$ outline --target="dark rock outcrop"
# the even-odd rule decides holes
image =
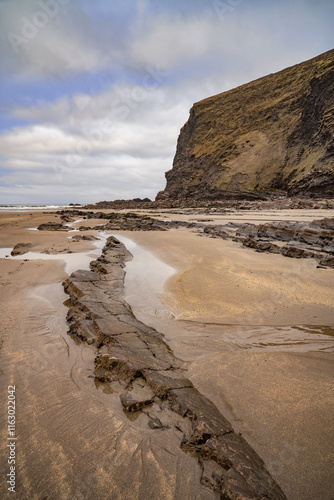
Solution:
[[[292,258],[314,258],[318,259],[321,265],[328,267],[334,267],[334,218],[327,218],[320,220],[315,220],[311,222],[279,222],[256,225],[248,223],[244,224],[231,223],[224,225],[213,225],[204,227],[203,233],[208,236],[239,241],[245,246],[254,249],[259,252],[266,252],[280,254]]]
[[[160,202],[166,202],[202,204],[209,201],[240,199],[261,200],[275,193],[285,195],[334,198],[334,49],[315,58],[194,104],[188,121],[181,130],[172,169],[166,173],[167,184],[165,190],[158,194],[156,200]]]
[[[78,242],[81,241],[94,241],[98,239],[98,238],[92,235],[75,235],[71,237],[71,240],[74,241]]]
[[[17,243],[14,247],[12,251],[11,250],[11,255],[14,256],[21,255],[26,253],[29,252],[32,247],[34,247],[34,244],[30,243]]]
[[[265,468],[263,461],[240,435],[235,433],[231,425],[220,413],[210,400],[200,393],[185,376],[185,363],[175,357],[160,333],[137,320],[133,315],[130,308],[123,298],[124,264],[132,256],[117,239],[110,236],[100,258],[91,263],[91,271],[76,271],[64,283],[64,289],[70,296],[72,305],[68,313],[68,320],[70,327],[70,334],[95,346],[98,351],[95,360],[95,377],[100,381],[121,386],[120,403],[126,412],[132,413],[144,410],[151,405],[159,405],[161,418],[147,414],[148,427],[152,430],[168,428],[169,424],[174,426],[172,415],[178,415],[182,417],[183,437],[179,439],[181,448],[197,458],[202,470],[202,484],[216,492],[219,498],[226,500],[245,499],[285,499],[284,494]],[[160,422],[165,414],[165,423]]]
[[[49,223],[44,223],[39,225],[37,229],[41,231],[57,231],[59,230],[64,231],[68,231],[68,227],[65,226],[61,223],[51,222],[47,222]]]
[[[151,208],[153,202],[148,198],[140,199],[142,198],[133,198],[135,199],[125,200],[121,199],[110,201],[101,201],[94,204],[88,204],[82,208],[89,209],[112,209],[116,210],[125,209],[133,209],[142,208],[144,209]]]
[[[119,230],[138,231],[165,231],[172,228],[185,227],[195,227],[195,223],[184,221],[169,221],[159,220],[150,216],[131,212],[113,212],[109,213],[88,211],[79,211],[64,210],[57,212],[63,218],[69,218],[73,221],[73,216],[79,216],[88,220],[91,219],[102,219],[108,222],[92,226],[87,225],[78,227],[80,231],[96,230],[99,231],[115,231]]]

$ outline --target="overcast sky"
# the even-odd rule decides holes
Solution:
[[[0,0],[1,65],[0,100],[0,204],[15,203],[46,203],[93,202],[120,198],[147,197],[152,199],[165,185],[164,172],[171,168],[179,131],[188,118],[190,108],[194,102],[311,58],[333,48],[334,0],[30,0]]]

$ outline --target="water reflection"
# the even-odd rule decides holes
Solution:
[[[3,258],[17,260],[59,260],[64,262],[65,266],[65,272],[70,275],[73,272],[77,270],[88,270],[90,262],[99,256],[107,238],[107,236],[103,231],[98,233],[100,239],[93,242],[95,249],[84,252],[49,254],[37,252],[28,252],[24,254],[15,256],[11,256],[12,247],[6,248],[0,248],[0,258]]]
[[[159,318],[163,321],[174,317],[173,313],[161,302],[160,298],[166,282],[176,271],[175,269],[157,258],[150,252],[144,249],[128,238],[118,233],[112,234],[124,244],[133,256],[133,259],[127,262],[126,266],[125,287],[125,297],[138,319],[143,315],[149,317]]]
[[[133,255],[133,259],[126,264],[125,297],[135,315],[139,320],[164,334],[169,345],[176,355],[182,357],[185,361],[192,360],[204,353],[222,351],[233,351],[243,349],[249,349],[253,351],[289,351],[298,352],[321,351],[334,351],[334,327],[328,326],[289,325],[275,326],[268,326],[207,323],[185,320],[177,320],[172,312],[163,303],[161,299],[165,283],[177,271],[135,243],[131,239],[119,234],[114,235],[124,244]]]

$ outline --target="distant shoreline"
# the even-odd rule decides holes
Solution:
[[[7,204],[5,205],[0,205],[0,212],[28,212],[31,210],[58,210],[68,208],[81,208],[81,205],[58,204],[30,204],[32,205],[26,204]]]

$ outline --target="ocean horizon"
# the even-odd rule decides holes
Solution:
[[[7,211],[18,211],[33,210],[56,209],[61,209],[77,207],[82,207],[82,205],[78,204],[0,204],[0,211],[6,212]]]

